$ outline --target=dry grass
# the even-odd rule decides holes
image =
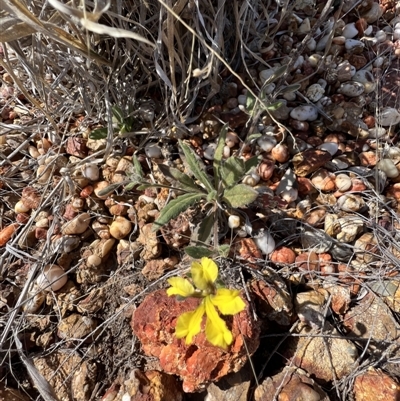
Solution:
[[[8,210],[27,184],[38,182],[33,173],[39,165],[26,149],[33,138],[47,138],[53,143],[52,154],[56,156],[69,137],[81,135],[89,127],[108,126],[107,146],[87,158],[68,165],[59,181],[42,186],[40,204],[27,223],[0,253],[0,279],[7,277],[7,273],[25,269],[26,278],[20,281],[17,274],[9,284],[20,286],[21,290],[15,307],[0,316],[0,363],[6,370],[0,370],[1,377],[23,385],[25,369],[12,363],[15,352],[19,353],[21,361],[45,401],[58,399],[30,361],[19,341],[31,326],[32,320],[21,308],[34,296],[27,297],[32,282],[44,266],[55,261],[61,252],[52,245],[51,237],[61,210],[77,189],[70,175],[84,163],[91,160],[104,161],[119,147],[133,145],[139,150],[150,140],[160,141],[191,136],[190,125],[211,105],[217,102],[224,85],[223,77],[236,78],[260,103],[257,70],[270,67],[275,60],[265,61],[263,55],[271,49],[287,16],[293,12],[293,1],[260,1],[252,2],[237,0],[164,1],[160,0],[69,3],[65,5],[58,2],[3,0],[0,21],[4,28],[0,40],[4,43],[0,64],[10,75],[27,102],[14,97],[8,100],[26,109],[28,115],[15,125],[0,124],[0,138],[5,138],[13,144],[14,150],[8,155],[0,154],[1,177],[5,185],[0,191],[3,210]],[[353,280],[363,279],[363,293],[384,291],[371,285],[398,271],[400,250],[398,228],[400,224],[398,215],[382,196],[377,182],[369,187],[364,196],[368,199],[369,217],[358,215],[378,240],[379,256],[361,275],[355,272]],[[134,266],[121,266],[102,282],[101,287],[116,294],[117,299],[110,302],[96,333],[115,353],[122,343],[113,344],[120,330],[127,340],[125,312],[131,310],[147,292],[164,285],[166,277],[177,274],[175,270],[148,284],[136,295],[127,299],[122,288],[128,284],[140,282],[140,270]],[[119,360],[114,360],[111,354],[100,357],[105,370],[99,374],[106,385],[96,387],[90,399],[96,400],[117,376],[126,373],[129,364],[140,364],[140,358],[134,354],[135,343],[125,344]],[[39,249],[21,246],[36,218],[44,210],[51,210],[55,216],[45,244]],[[392,78],[399,70],[398,60],[393,59],[387,71],[382,71],[383,83],[376,92],[376,110],[387,104],[399,105],[398,88]],[[390,354],[382,354],[380,359],[360,352],[360,365],[357,372],[336,384],[337,399],[347,400],[355,377],[367,369],[390,359]],[[138,121],[132,132],[122,137],[114,136],[111,108],[117,104],[127,116],[133,116]],[[296,220],[286,219],[296,231],[288,233],[282,230],[282,217],[271,219],[271,228],[282,245],[297,244],[300,234]],[[309,37],[332,16],[331,0],[322,9],[322,18],[296,50],[288,54],[289,65],[294,63],[302,52]],[[86,345],[91,333],[74,344],[73,352],[79,351],[83,358],[92,359],[99,341]],[[243,140],[254,127],[265,110],[259,104],[259,109],[248,122],[242,133]],[[288,266],[277,273],[288,280],[297,274],[296,266]],[[63,315],[57,308],[51,314],[53,332]],[[315,274],[316,283],[335,282],[338,278]],[[52,352],[67,345],[62,341],[51,345],[47,352]],[[154,112],[154,119],[150,122],[143,119],[144,111]],[[388,225],[383,226],[376,223],[384,213],[388,218]],[[391,57],[392,49],[384,49],[375,56]],[[12,222],[8,214],[4,214],[0,223],[5,226]],[[83,299],[94,287],[87,286],[79,297]],[[79,266],[79,262],[70,267],[66,274],[74,273]],[[277,90],[286,84],[284,75],[277,85]],[[15,157],[20,157],[19,165],[9,163]],[[255,369],[260,378],[265,368]],[[279,351],[280,341],[270,357]],[[260,267],[265,267],[265,261],[260,261]],[[287,332],[284,336],[297,336]]]

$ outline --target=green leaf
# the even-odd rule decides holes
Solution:
[[[234,185],[243,177],[244,173],[245,164],[242,159],[231,156],[225,162],[221,168],[221,175],[225,188],[228,188]]]
[[[280,94],[288,93],[292,93],[298,91],[301,87],[301,85],[296,83],[297,84],[290,85],[286,87],[285,87],[280,90],[279,91]]]
[[[110,194],[113,192],[122,185],[125,183],[123,182],[119,183],[112,184],[104,188],[98,192],[98,196],[102,197]]]
[[[197,202],[201,200],[204,196],[203,194],[197,194],[189,193],[187,194],[181,195],[176,198],[166,205],[161,211],[158,219],[154,223],[153,231],[157,231],[161,227],[166,224],[172,219],[176,217],[181,213],[188,209],[192,205]]]
[[[204,190],[195,184],[194,180],[187,175],[175,168],[167,166],[163,164],[158,164],[158,166],[163,175],[179,182],[182,189],[186,190],[190,192],[199,192],[204,193]]]
[[[122,110],[119,106],[115,105],[113,106],[112,107],[112,114],[113,116],[119,124],[123,124],[124,122],[124,116]]]
[[[219,189],[220,173],[220,168],[222,160],[226,137],[229,125],[225,124],[222,128],[220,132],[218,142],[214,156],[213,165],[214,175],[215,185],[215,189]]]
[[[218,252],[221,257],[226,258],[230,255],[229,254],[231,247],[229,244],[223,244],[218,247]]]
[[[246,110],[251,112],[254,108],[256,101],[255,97],[249,92],[247,92],[246,97],[246,102],[245,106]]]
[[[89,138],[94,140],[98,140],[107,138],[108,132],[108,128],[97,128],[99,129],[95,129],[89,134]]]
[[[127,191],[132,190],[137,184],[137,182],[131,182],[123,188],[125,189],[123,190]]]
[[[276,81],[277,80],[282,76],[284,75],[287,69],[287,65],[283,65],[283,66],[277,68],[275,72],[263,83],[263,87],[264,87],[269,84]]]
[[[207,202],[211,202],[216,200],[217,198],[217,191],[215,190],[210,191],[207,195],[206,200],[207,198]]]
[[[207,244],[209,242],[215,222],[215,217],[214,213],[211,213],[203,219],[199,226],[198,233],[197,241],[201,243]]]
[[[209,177],[207,175],[197,159],[192,149],[186,144],[183,141],[179,140],[179,143],[185,156],[188,165],[195,178],[201,182],[205,187],[208,193],[214,189],[214,188]]]
[[[248,142],[249,143],[261,137],[263,135],[260,133],[254,133],[252,134],[248,136],[247,135],[246,142]]]
[[[272,103],[265,106],[267,110],[271,111],[275,111],[280,108],[283,104],[283,102],[282,101],[279,101]]]
[[[253,169],[257,167],[260,161],[259,162],[258,156],[254,156],[244,162],[244,174],[246,174],[250,172]]]
[[[249,186],[244,184],[239,184],[227,190],[224,193],[224,200],[232,207],[242,207],[254,201],[258,197],[258,192]]]
[[[136,155],[133,155],[132,158],[134,169],[137,175],[141,178],[145,177],[144,176],[143,170],[141,165]]]
[[[189,246],[185,248],[185,252],[191,257],[195,259],[200,259],[203,257],[209,257],[211,256],[213,252],[210,250],[204,247],[193,246]]]

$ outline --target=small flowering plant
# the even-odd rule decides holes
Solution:
[[[234,315],[244,310],[246,305],[239,295],[240,291],[236,290],[230,290],[226,288],[217,288],[216,282],[218,275],[218,266],[214,261],[204,256],[200,263],[195,261],[191,265],[191,277],[193,284],[188,280],[180,277],[173,277],[167,280],[171,286],[167,291],[168,296],[176,295],[184,298],[191,297],[203,298],[196,310],[184,313],[178,317],[175,332],[177,338],[186,338],[186,344],[190,344],[195,336],[201,331],[201,324],[205,313],[206,315],[206,323],[205,332],[207,340],[213,345],[225,349],[233,342],[233,337],[225,322],[219,315],[218,311],[224,315]]]

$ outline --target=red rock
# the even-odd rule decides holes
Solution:
[[[179,375],[183,381],[183,391],[188,392],[201,391],[209,383],[217,380],[231,372],[237,372],[245,363],[250,355],[254,353],[259,344],[259,322],[254,321],[251,312],[247,309],[237,315],[226,317],[226,321],[233,335],[233,342],[227,351],[211,345],[207,340],[203,331],[195,336],[192,344],[186,345],[184,339],[177,339],[174,333],[177,318],[183,313],[194,310],[198,305],[200,300],[196,298],[188,298],[183,301],[179,301],[174,297],[168,297],[165,290],[159,290],[148,295],[133,314],[131,324],[133,331],[141,342],[143,351],[148,355],[159,358],[160,365],[166,373]],[[205,318],[203,324],[203,330],[205,325]]]
[[[295,262],[297,268],[301,271],[312,271],[319,270],[319,260],[318,255],[314,252],[306,252],[297,256]]]
[[[312,184],[310,179],[303,177],[297,177],[298,189],[299,194],[304,195],[309,194],[316,191]]]
[[[261,280],[256,280],[251,282],[250,287],[251,290],[254,295],[258,313],[263,317],[265,317],[272,321],[274,321],[283,326],[288,326],[292,323],[293,311],[293,306],[290,294],[284,281],[277,275],[266,277],[266,282]]]
[[[270,256],[270,260],[274,263],[279,263],[290,264],[294,263],[296,256],[294,252],[294,251],[289,248],[285,247],[280,247],[274,250]]]
[[[252,264],[257,263],[257,260],[263,258],[262,254],[260,250],[257,246],[252,238],[239,238],[234,241],[232,249],[234,253],[241,258],[249,262],[252,267],[257,268],[257,266]]]
[[[370,368],[368,371],[356,377],[353,390],[355,399],[355,401],[398,401],[400,398],[400,386],[398,382],[386,374],[376,369]]]
[[[377,162],[377,156],[376,152],[371,151],[367,151],[359,154],[360,162],[362,166],[375,166]]]
[[[81,158],[87,157],[87,153],[86,140],[82,138],[76,137],[69,137],[67,141],[66,148],[66,153]]]

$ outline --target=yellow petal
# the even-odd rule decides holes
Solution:
[[[168,296],[177,295],[179,295],[183,297],[188,297],[193,295],[195,291],[195,290],[192,284],[186,279],[179,277],[172,277],[167,280],[171,287],[167,289],[167,292]]]
[[[191,268],[191,272],[193,281],[196,287],[202,290],[206,290],[210,288],[218,277],[218,267],[214,261],[208,258],[204,257],[201,259],[201,263],[193,262]]]
[[[240,291],[236,290],[231,290],[224,288],[219,288],[215,296],[211,296],[211,300],[214,305],[217,306],[220,312],[225,315],[233,315],[238,313],[244,310],[246,306],[245,302],[244,302],[240,296]]]
[[[192,341],[194,336],[198,334],[201,330],[201,326],[202,320],[205,310],[204,303],[203,305],[203,301],[196,310],[189,312],[184,313],[178,317],[178,318],[175,330],[175,334],[177,338],[181,338],[186,337],[186,344],[190,344]]]
[[[230,332],[225,323],[218,314],[210,298],[211,297],[205,297],[205,308],[207,316],[206,327],[206,337],[209,342],[215,346],[225,349],[232,343],[233,339],[232,333]]]

